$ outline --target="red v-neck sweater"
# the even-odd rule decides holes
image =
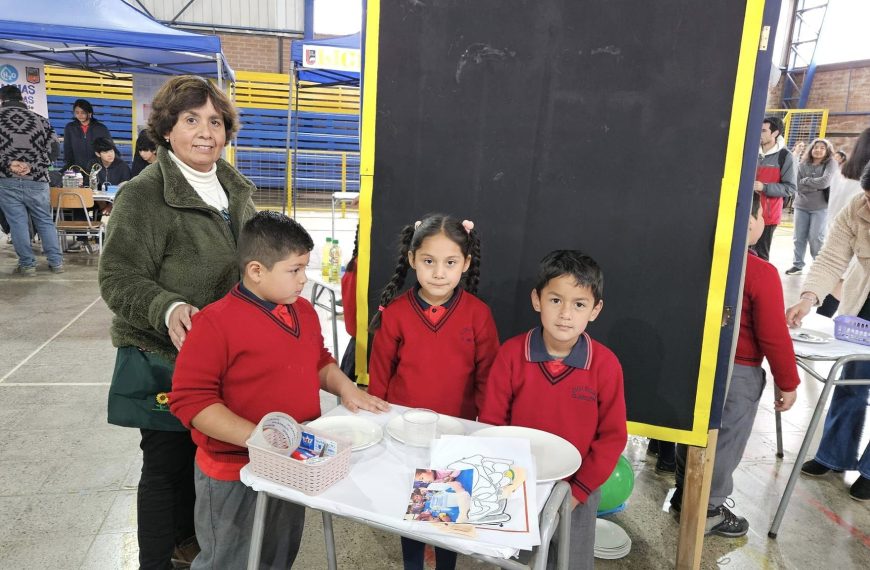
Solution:
[[[498,334],[490,310],[480,299],[460,289],[457,297],[437,324],[433,324],[425,315],[412,289],[397,298],[383,311],[381,325],[374,337],[369,369],[370,378],[369,393],[398,405],[428,408],[440,413],[467,419],[475,419],[485,383],[499,346]]]
[[[206,475],[220,480],[238,480],[241,467],[248,462],[247,449],[208,437],[191,426],[191,420],[205,408],[215,403],[222,403],[234,413],[256,424],[266,413],[277,411],[287,413],[300,423],[320,417],[319,370],[335,361],[325,348],[317,315],[309,302],[302,298],[287,306],[294,326],[287,326],[266,308],[235,288],[225,296],[193,316],[193,325],[176,360],[169,409],[188,427],[197,446],[197,463]]]
[[[623,376],[620,362],[609,349],[588,337],[590,358],[588,368],[573,368],[571,372],[557,380],[548,378],[540,364],[529,359],[529,333],[524,333],[506,341],[500,350],[491,370],[480,412],[479,421],[496,425],[513,425],[539,429],[559,436],[571,442],[580,452],[582,460],[580,469],[569,479],[574,497],[583,502],[610,476],[627,442],[626,410],[623,389]]]

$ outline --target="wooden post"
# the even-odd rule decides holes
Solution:
[[[706,519],[718,434],[718,430],[709,430],[707,448],[689,446],[684,480],[676,564],[677,570],[696,570],[700,568]]]

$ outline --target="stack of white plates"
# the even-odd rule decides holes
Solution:
[[[594,552],[594,557],[602,559],[618,559],[627,555],[631,549],[631,540],[627,533],[618,525],[610,521],[599,518],[596,521],[596,530]]]

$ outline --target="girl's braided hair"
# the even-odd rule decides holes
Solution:
[[[478,233],[475,229],[467,230],[462,221],[443,214],[430,214],[425,217],[417,228],[413,223],[402,227],[399,238],[399,254],[393,276],[384,288],[379,299],[379,309],[370,323],[370,330],[377,330],[380,326],[382,308],[387,306],[400,294],[409,270],[409,253],[414,253],[422,244],[426,238],[442,233],[459,246],[463,256],[470,256],[470,264],[459,285],[470,293],[476,294],[479,283],[481,246]]]

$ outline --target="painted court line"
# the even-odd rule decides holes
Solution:
[[[0,385],[19,369],[68,328],[73,324],[100,300],[101,300],[101,297],[97,297],[93,302],[84,309],[50,338],[43,343],[0,379]]]

